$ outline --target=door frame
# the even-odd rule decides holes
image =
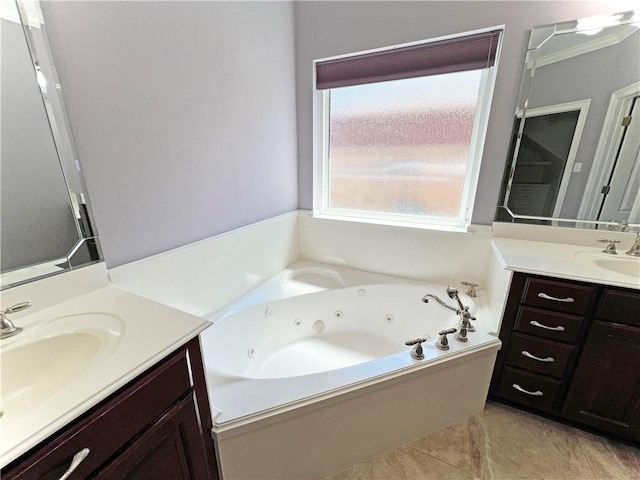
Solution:
[[[630,85],[613,92],[608,107],[599,141],[597,146],[582,202],[578,214],[578,219],[596,220],[601,202],[601,189],[605,181],[611,175],[617,153],[617,148],[621,141],[624,129],[622,125],[622,119],[632,104],[633,98],[640,94],[640,82],[635,82]]]
[[[575,101],[541,107],[529,108],[526,111],[525,123],[527,118],[574,111],[579,111],[578,117],[570,147],[564,167],[562,178],[559,185],[558,193],[555,200],[552,216],[556,218],[560,216],[564,200],[569,184],[585,124],[591,101],[591,99],[589,99]],[[522,118],[523,110],[519,109],[516,114],[518,118]]]

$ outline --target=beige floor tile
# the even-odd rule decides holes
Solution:
[[[640,478],[640,450],[607,439],[596,435],[581,431],[577,431],[576,434],[585,453],[596,478],[601,479],[623,479]]]
[[[452,426],[440,431],[409,443],[408,446],[430,455],[462,470],[471,471],[470,441],[468,421]]]
[[[331,476],[326,478],[325,480],[349,480],[353,467],[349,467],[349,468],[335,474]]]
[[[491,405],[483,416],[487,431],[492,478],[499,479],[563,479],[567,478],[586,479],[595,478],[583,449],[573,429],[552,421],[502,406]]]
[[[640,479],[640,450],[551,420],[497,403],[488,402],[483,413],[471,418],[467,421],[414,441],[332,476],[329,480],[395,480],[450,479],[512,480],[518,479],[587,480]]]
[[[470,418],[468,422],[470,442],[470,452],[471,470],[475,478],[490,480],[494,477],[489,452],[489,440],[482,415],[477,415]]]
[[[426,480],[430,479],[439,480],[453,480],[472,479],[470,472],[463,471],[413,448],[403,446],[378,456],[364,463],[355,466],[349,480]]]

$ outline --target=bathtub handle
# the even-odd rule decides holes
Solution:
[[[572,303],[575,301],[574,298],[569,297],[563,298],[559,298],[551,296],[545,293],[538,293],[538,297],[543,299],[566,303]]]
[[[525,350],[521,352],[522,355],[528,358],[533,359],[540,362],[551,363],[555,362],[555,359],[552,357],[541,358],[534,355]]]
[[[524,389],[517,384],[513,384],[512,387],[518,391],[532,396],[536,396],[540,397],[544,395],[544,393],[540,391],[532,392],[525,389]]]
[[[410,354],[415,360],[420,360],[424,359],[424,354],[422,346],[422,343],[427,341],[429,338],[418,338],[416,339],[405,341],[405,345],[410,346],[414,346],[410,353]]]
[[[530,321],[530,325],[548,330],[556,331],[561,332],[565,331],[565,328],[562,326],[551,327],[538,323],[540,322],[534,321]]]

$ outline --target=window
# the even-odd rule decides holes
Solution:
[[[342,57],[316,61],[316,142],[314,208],[317,215],[383,222],[465,228],[470,221],[492,89],[501,30],[492,30]]]

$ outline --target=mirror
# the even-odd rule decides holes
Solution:
[[[41,11],[37,2],[30,1],[15,2],[0,2],[0,40],[1,96],[0,197],[0,276],[2,289],[97,262],[101,260],[101,253],[93,225],[88,199],[47,38]]]
[[[632,11],[609,16],[596,17],[533,28],[524,64],[511,144],[496,219],[502,221],[587,228],[605,228],[626,230],[630,227],[640,227],[640,161],[638,154],[640,147],[640,16]]]

